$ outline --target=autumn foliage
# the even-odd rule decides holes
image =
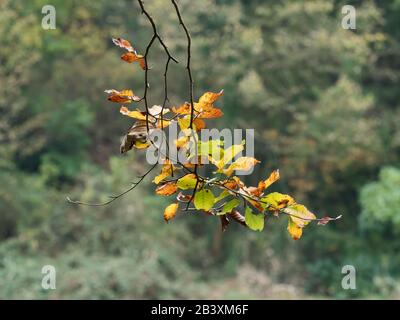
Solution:
[[[122,38],[112,39],[113,43],[124,50],[121,59],[128,63],[138,63],[145,74],[144,94],[141,98],[130,89],[116,90],[106,90],[109,101],[119,104],[120,113],[134,120],[133,124],[122,140],[120,151],[125,153],[133,149],[146,149],[152,146],[158,147],[151,137],[151,132],[156,129],[163,130],[172,124],[177,125],[180,131],[180,138],[175,140],[173,147],[186,154],[188,159],[195,159],[196,161],[183,163],[175,159],[171,159],[168,154],[159,153],[160,170],[152,182],[156,185],[155,194],[173,198],[172,203],[165,208],[164,219],[169,223],[179,212],[198,211],[219,219],[224,232],[232,220],[258,232],[264,229],[265,220],[283,215],[288,217],[288,232],[295,241],[302,236],[303,228],[313,221],[318,221],[318,224],[323,225],[336,218],[325,217],[319,219],[303,205],[298,203],[291,196],[276,192],[269,193],[268,188],[280,178],[279,169],[266,174],[256,186],[248,186],[234,173],[239,170],[248,171],[260,162],[253,157],[239,156],[244,149],[245,141],[225,148],[223,140],[201,141],[197,134],[207,126],[207,120],[223,117],[223,111],[216,105],[225,92],[205,92],[195,102],[193,95],[193,84],[190,66],[190,36],[180,14],[179,9],[173,1],[179,18],[188,38],[188,54],[187,67],[189,79],[189,90],[190,102],[183,102],[176,106],[167,106],[168,101],[167,90],[163,103],[149,107],[147,98],[148,90],[147,75],[149,71],[147,55],[153,43],[157,38],[163,46],[168,58],[166,65],[165,83],[167,83],[168,66],[171,60],[178,62],[169,52],[159,35],[153,20],[144,9],[143,3],[139,1],[145,14],[152,23],[154,35],[147,47],[145,55],[138,54],[130,42]],[[205,166],[212,166],[213,176],[203,176],[198,168]],[[131,190],[157,166],[153,166],[137,183],[123,194]],[[144,101],[144,109],[133,106]],[[117,199],[119,195],[112,198]]]

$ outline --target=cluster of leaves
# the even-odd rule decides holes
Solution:
[[[124,137],[120,149],[122,154],[134,149],[145,149],[153,145],[158,152],[158,162],[162,164],[161,172],[152,181],[157,185],[155,193],[162,196],[171,196],[177,193],[176,201],[165,208],[164,218],[167,222],[175,217],[180,207],[183,212],[200,211],[212,216],[219,217],[223,232],[228,226],[231,219],[255,231],[263,231],[265,219],[271,216],[277,217],[282,214],[288,216],[288,231],[295,241],[301,237],[303,228],[312,221],[317,221],[320,226],[338,218],[326,217],[319,219],[303,205],[297,203],[291,196],[277,192],[267,193],[267,188],[279,179],[279,170],[273,171],[268,178],[259,182],[257,186],[246,186],[234,172],[251,170],[259,161],[253,157],[239,156],[244,149],[245,141],[225,148],[221,139],[200,141],[197,133],[206,127],[206,120],[223,116],[222,110],[213,106],[223,94],[223,89],[219,92],[206,92],[194,103],[192,72],[190,67],[191,49],[191,38],[175,1],[171,0],[188,40],[186,68],[188,72],[190,101],[176,107],[167,108],[168,96],[168,68],[170,61],[178,62],[171,54],[159,34],[155,22],[145,9],[142,1],[138,0],[143,13],[151,23],[154,35],[148,44],[144,55],[138,54],[129,41],[121,38],[112,39],[114,44],[126,51],[120,58],[127,63],[137,62],[144,71],[145,85],[143,97],[137,96],[131,89],[117,90],[105,90],[109,101],[120,104],[120,111],[123,115],[133,118],[135,122]],[[148,98],[148,74],[149,70],[147,58],[151,47],[155,40],[159,41],[168,57],[165,67],[165,95],[163,104],[149,107]],[[171,159],[168,152],[164,154],[160,147],[152,138],[151,132],[156,129],[164,129],[173,123],[180,127],[179,138],[174,141],[176,150],[186,155],[188,161]],[[132,190],[156,167],[156,163],[142,177],[127,190],[111,199],[106,205]],[[198,169],[208,163],[214,166],[213,177],[201,176]],[[145,110],[130,110],[124,105],[144,101]],[[171,146],[167,145],[167,152]]]
[[[159,152],[162,164],[161,172],[152,180],[157,186],[155,192],[162,196],[171,196],[177,193],[175,202],[166,207],[163,218],[168,222],[175,217],[181,205],[183,211],[198,210],[210,215],[219,217],[222,227],[225,231],[231,219],[253,230],[262,231],[266,217],[284,214],[288,216],[288,231],[294,240],[301,238],[303,228],[311,221],[318,220],[318,224],[325,224],[333,218],[327,217],[319,219],[303,205],[296,203],[291,196],[276,192],[266,193],[267,188],[279,179],[279,170],[273,171],[268,178],[259,182],[257,187],[247,186],[238,177],[232,174],[237,170],[251,170],[259,161],[252,157],[241,156],[237,157],[244,149],[245,140],[240,144],[224,148],[224,142],[220,140],[200,141],[197,132],[207,127],[205,119],[220,118],[224,113],[213,104],[223,95],[223,90],[217,93],[211,92],[204,93],[197,102],[186,102],[178,107],[166,108],[164,102],[163,106],[155,105],[149,108],[146,102],[146,110],[130,110],[124,104],[140,102],[147,97],[140,98],[130,89],[119,91],[114,89],[105,91],[108,95],[108,100],[116,103],[121,104],[120,111],[123,115],[133,118],[135,122],[123,139],[121,146],[121,153],[125,153],[133,148],[144,149],[152,145],[157,147],[151,137],[151,130],[157,128],[164,129],[174,122],[178,125],[181,131],[180,138],[175,140],[175,147],[180,151],[186,153],[188,159],[198,158],[194,163],[187,162],[183,163]],[[129,41],[119,38],[113,40],[114,44],[128,51],[120,58],[129,63],[138,62],[143,70],[148,71],[146,57],[138,54]],[[214,176],[206,177],[199,174],[198,167],[205,165],[207,159],[214,167]],[[239,208],[244,208],[244,216],[240,213]]]

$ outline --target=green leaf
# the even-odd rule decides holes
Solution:
[[[294,199],[290,196],[285,194],[283,194],[276,192],[274,192],[267,195],[261,199],[264,204],[270,206],[271,208],[269,209],[281,209],[294,203]]]
[[[217,202],[222,200],[230,195],[230,194],[227,190],[223,190],[215,199],[215,203],[217,203]]]
[[[188,174],[178,179],[177,184],[178,188],[183,189],[181,190],[193,189],[195,188],[197,179],[195,174]]]
[[[264,227],[264,214],[254,214],[250,207],[247,207],[245,211],[245,221],[247,226],[251,229],[257,231],[262,231]]]
[[[233,199],[226,203],[225,203],[223,207],[219,213],[218,211],[218,215],[222,215],[232,211],[232,210],[240,204],[240,200],[238,199]]]
[[[311,212],[303,205],[299,204],[293,204],[285,209],[284,212],[288,214],[290,217],[293,223],[295,223],[298,227],[302,228],[312,221],[312,220],[316,219],[316,216]]]
[[[201,210],[209,211],[213,206],[215,202],[215,198],[213,194],[210,190],[206,189],[199,190],[201,191],[196,192],[194,199],[194,204],[196,209]]]

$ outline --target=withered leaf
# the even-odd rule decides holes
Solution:
[[[105,91],[108,95],[108,100],[112,102],[121,103],[127,103],[136,102],[141,100],[139,97],[134,94],[132,90],[124,90],[120,91],[112,89],[110,89]]]

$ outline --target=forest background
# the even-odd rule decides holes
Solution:
[[[74,299],[155,298],[265,299],[328,298],[400,298],[400,162],[400,1],[282,0],[179,0],[182,12],[193,39],[193,69],[196,99],[205,91],[226,91],[219,104],[226,115],[212,122],[218,128],[255,128],[255,157],[261,161],[248,183],[253,184],[278,167],[282,178],[272,187],[274,191],[291,194],[319,216],[343,214],[342,219],[323,227],[309,226],[300,241],[293,241],[286,231],[286,219],[270,219],[262,234],[233,225],[222,235],[218,221],[203,215],[182,214],[166,225],[162,212],[168,202],[155,196],[151,178],[125,197],[108,206],[96,208],[72,205],[66,202],[67,196],[88,201],[98,201],[122,190],[148,167],[140,151],[119,155],[120,137],[132,125],[129,119],[120,115],[117,107],[107,102],[103,90],[111,88],[143,88],[143,73],[139,67],[122,63],[110,38],[121,37],[129,40],[142,53],[152,33],[149,23],[141,13],[136,0],[51,0],[0,0],[0,298]],[[144,3],[156,21],[169,48],[181,62],[185,60],[186,40],[170,2],[165,0],[149,0]],[[152,103],[163,101],[162,70],[165,57],[158,47],[151,54]],[[170,98],[172,104],[187,100],[187,81],[184,66],[171,64]],[[43,290],[41,285],[43,265],[54,265],[57,271],[57,290]],[[346,4],[354,5],[357,13],[357,30],[342,29],[342,6]],[[356,267],[357,290],[344,290],[341,285],[345,264]],[[43,5],[56,7],[56,30],[44,30],[41,25]]]

